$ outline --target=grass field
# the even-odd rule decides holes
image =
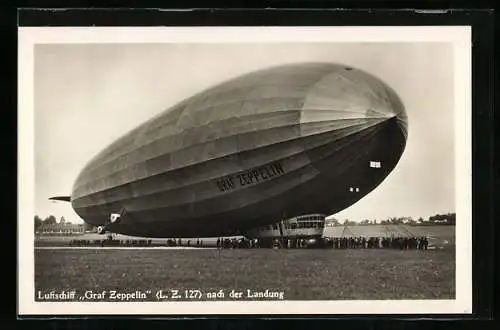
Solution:
[[[404,251],[387,249],[361,250],[267,249],[252,249],[218,250],[214,249],[180,250],[35,250],[35,290],[107,290],[125,288],[129,290],[190,289],[200,289],[205,292],[212,290],[251,289],[264,289],[283,290],[285,300],[400,299],[455,299],[455,249],[421,251],[417,250]]]

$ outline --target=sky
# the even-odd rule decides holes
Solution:
[[[35,213],[43,218],[51,214],[74,223],[83,223],[68,203],[48,201],[51,196],[70,195],[74,181],[82,168],[98,152],[125,133],[180,101],[206,88],[244,73],[267,67],[289,63],[310,62],[329,62],[343,64],[367,71],[383,80],[397,92],[405,105],[409,123],[409,134],[405,152],[393,172],[372,192],[348,208],[333,216],[340,220],[386,219],[390,217],[410,216],[416,219],[440,213],[455,212],[455,160],[453,49],[448,43],[332,43],[260,43],[230,44],[218,43],[118,44],[41,44],[35,45],[34,62]]]

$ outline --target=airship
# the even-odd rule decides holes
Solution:
[[[408,121],[404,105],[394,90],[380,79],[360,69],[334,63],[292,63],[247,73],[204,90],[174,105],[127,133],[100,152],[86,164],[76,179],[70,196],[53,198],[69,201],[77,214],[89,225],[102,226],[112,232],[141,237],[209,237],[239,235],[255,228],[275,223],[281,219],[308,214],[334,214],[354,204],[379,186],[396,166],[405,150],[408,132]]]

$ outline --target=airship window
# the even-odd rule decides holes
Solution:
[[[381,162],[379,161],[370,161],[370,167],[373,168],[381,168]]]
[[[356,191],[357,192],[359,192],[359,188],[357,186]]]
[[[353,192],[354,191],[353,187],[350,187],[349,190],[351,192]]]

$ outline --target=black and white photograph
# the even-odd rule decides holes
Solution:
[[[471,243],[470,30],[466,27],[398,27],[234,28],[19,28],[19,275],[20,313],[41,314],[298,314],[471,313]]]

